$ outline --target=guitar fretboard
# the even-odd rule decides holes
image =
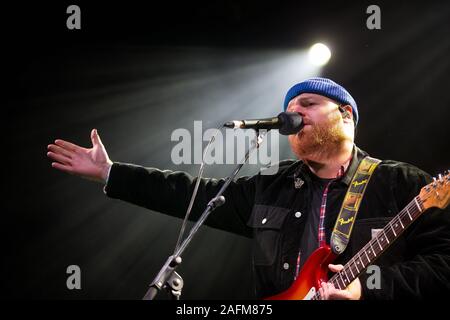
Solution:
[[[401,211],[373,238],[350,260],[345,264],[343,270],[335,274],[328,282],[332,283],[336,289],[344,289],[354,280],[371,264],[402,234],[404,230],[414,222],[421,214],[424,210],[421,200],[418,195]],[[313,298],[315,300],[320,298],[319,292],[318,290]]]

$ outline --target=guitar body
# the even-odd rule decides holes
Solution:
[[[303,266],[297,278],[289,289],[279,294],[264,299],[267,300],[309,300],[320,287],[320,282],[328,282],[328,273],[329,271],[328,264],[332,263],[336,257],[329,246],[325,246],[319,248],[313,252]]]
[[[321,282],[329,282],[333,284],[335,288],[343,290],[364,270],[376,260],[388,247],[392,243],[402,234],[404,230],[416,220],[425,210],[434,207],[442,209],[446,208],[450,202],[450,172],[446,172],[445,176],[439,175],[439,178],[421,189],[421,193],[417,196],[401,211],[374,237],[351,259],[344,265],[342,270],[337,273],[330,279],[328,279],[328,265],[334,261],[336,257],[329,246],[320,247],[312,253],[303,266],[297,278],[291,286],[285,291],[276,295],[264,299],[267,300],[315,300],[321,296],[316,293],[320,287]]]

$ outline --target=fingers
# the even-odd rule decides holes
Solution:
[[[98,134],[97,129],[92,129],[91,134],[91,139],[92,143],[94,146],[97,145],[102,145],[102,142],[99,135]]]
[[[322,282],[319,291],[321,301],[322,300],[334,300],[351,299],[351,295],[349,291],[336,289],[332,283],[330,283]]]
[[[327,300],[327,296],[326,298],[325,293],[324,283],[322,283],[321,287],[319,289],[320,300]]]
[[[66,165],[70,165],[72,160],[71,158],[65,156],[65,155],[52,152],[48,152],[47,155],[48,157],[61,163]]]
[[[330,271],[334,272],[338,272],[342,270],[344,268],[343,265],[339,264],[340,265],[329,264],[328,266],[330,270]]]
[[[53,162],[52,165],[53,168],[66,172],[71,174],[73,173],[72,171],[72,167],[70,166],[55,162]]]
[[[329,300],[336,289],[335,289],[333,284],[331,283],[323,282],[321,283],[321,287],[319,290],[321,300]]]
[[[61,147],[62,148],[75,152],[81,151],[83,148],[79,146],[64,140],[58,139],[56,141],[55,139],[55,144]]]
[[[72,152],[67,149],[65,149],[53,144],[51,144],[47,146],[48,150],[54,153],[63,155],[64,156],[68,158],[72,158],[73,156],[73,152]]]

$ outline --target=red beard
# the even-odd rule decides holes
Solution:
[[[300,132],[295,135],[290,135],[289,140],[292,150],[297,157],[301,159],[312,156],[316,158],[322,155],[330,154],[336,147],[346,140],[346,138],[342,123],[339,116],[338,116],[326,123],[313,123],[304,127]]]

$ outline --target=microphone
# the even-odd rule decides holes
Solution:
[[[280,133],[284,135],[289,135],[294,134],[300,131],[304,126],[302,118],[299,113],[293,112],[281,112],[277,117],[260,119],[246,120],[236,120],[230,121],[225,123],[224,126],[228,128],[253,129],[257,130],[262,129],[270,130],[271,129],[278,129]]]

